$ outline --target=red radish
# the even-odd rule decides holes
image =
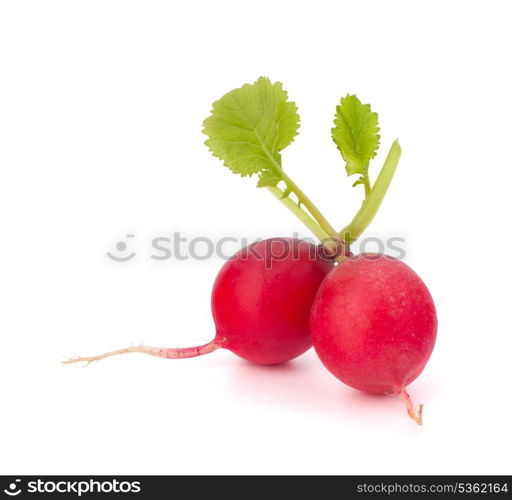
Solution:
[[[188,358],[206,354],[220,348],[228,349],[246,360],[263,365],[282,363],[299,356],[312,346],[308,323],[310,310],[317,290],[324,277],[333,267],[333,262],[322,256],[319,247],[304,241],[290,238],[272,238],[255,243],[241,250],[225,263],[215,281],[212,293],[212,312],[217,331],[214,340],[204,345],[186,348],[159,348],[144,346],[134,346],[91,357],[72,358],[64,363],[83,361],[90,362],[114,355],[132,352],[139,352],[165,358]]]
[[[422,423],[422,404],[417,415],[405,389],[423,370],[432,352],[436,338],[437,320],[435,308],[431,295],[423,282],[413,270],[405,264],[391,257],[377,254],[362,254],[345,259],[326,277],[319,289],[312,308],[310,322],[313,344],[322,362],[339,380],[356,389],[375,394],[394,394],[399,396],[406,405],[410,416],[418,423]]]

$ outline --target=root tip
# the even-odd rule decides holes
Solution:
[[[411,399],[409,395],[403,387],[398,393],[398,395],[405,405],[408,413],[409,417],[413,420],[419,425],[423,425],[423,409],[424,405],[419,403],[418,407],[418,411],[415,410]]]
[[[424,405],[423,404],[419,404],[418,417],[418,422],[416,422],[420,425],[423,425],[423,409]]]

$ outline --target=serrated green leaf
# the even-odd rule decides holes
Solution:
[[[377,113],[372,112],[369,104],[362,104],[358,98],[354,95],[348,95],[340,100],[340,105],[337,106],[334,122],[335,127],[332,130],[332,137],[342,156],[346,163],[347,175],[360,174],[367,179],[369,162],[375,156],[379,146],[380,139]]]
[[[287,92],[283,90],[281,82],[271,83],[267,77],[260,77],[255,83],[245,85],[228,93],[214,103],[211,114],[203,123],[203,133],[209,137],[205,142],[213,155],[221,159],[230,170],[242,176],[249,176],[260,173],[258,187],[275,186],[281,179],[281,151],[292,142],[299,128],[299,118],[295,103],[287,101]]]

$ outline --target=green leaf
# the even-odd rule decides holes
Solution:
[[[283,90],[281,82],[271,83],[267,77],[260,77],[255,83],[245,85],[228,93],[214,103],[211,114],[203,123],[203,133],[209,137],[205,142],[212,154],[222,160],[229,169],[242,176],[249,176],[260,173],[258,187],[269,186],[276,186],[282,177],[281,160],[280,152],[293,141],[299,127],[299,119],[296,104],[287,100],[287,92]]]
[[[380,139],[377,113],[372,112],[369,104],[362,104],[355,95],[346,95],[340,102],[336,109],[336,113],[332,130],[332,137],[346,163],[347,175],[360,174],[363,179],[360,183],[368,178],[368,168],[370,160],[375,156],[379,146]]]

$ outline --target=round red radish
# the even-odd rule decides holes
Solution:
[[[245,359],[260,364],[272,364],[285,362],[302,354],[312,346],[309,328],[309,314],[317,289],[327,273],[333,268],[332,262],[319,257],[318,247],[306,242],[288,238],[276,238],[259,242],[239,252],[223,266],[215,281],[212,294],[212,311],[217,330],[217,343]]]
[[[358,390],[378,394],[398,394],[405,400],[411,410],[409,398],[404,388],[422,372],[433,350],[437,329],[437,316],[432,298],[424,283],[412,269],[402,262],[388,256],[373,254],[362,254],[350,257],[333,269],[320,286],[311,311],[310,324],[314,348],[325,366],[341,381]]]
[[[212,293],[212,311],[216,329],[215,338],[207,344],[186,348],[159,348],[140,345],[114,351],[97,356],[73,358],[64,363],[83,361],[90,362],[114,355],[132,352],[138,352],[166,358],[188,358],[206,354],[220,348],[226,348],[248,361],[260,364],[275,364],[288,361],[300,355],[310,348],[312,344],[309,329],[309,315],[314,298],[320,284],[334,264],[322,254],[319,247],[305,241],[291,238],[273,238],[257,242],[242,249],[224,264],[215,281]]]

